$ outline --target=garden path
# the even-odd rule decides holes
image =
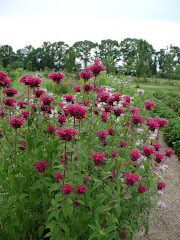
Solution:
[[[135,240],[180,240],[180,162],[177,157],[178,156],[174,155],[170,157],[172,158],[168,158],[165,163],[168,167],[164,172],[163,176],[163,180],[166,184],[166,188],[164,191],[164,195],[162,195],[162,200],[166,205],[166,207],[160,210],[157,215],[159,219],[158,223],[157,221],[150,220],[149,227],[149,231],[147,235],[145,237],[143,232],[138,233],[134,239]],[[164,153],[164,149],[168,148],[165,142],[164,142],[162,133],[161,132],[160,139],[160,143],[162,146],[162,148],[160,152]]]

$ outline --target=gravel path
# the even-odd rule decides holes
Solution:
[[[173,155],[170,159],[169,157],[165,163],[168,167],[164,172],[163,176],[163,180],[166,184],[166,188],[164,191],[164,195],[162,195],[162,202],[166,203],[166,208],[164,208],[160,211],[158,212],[159,222],[154,222],[151,220],[149,224],[149,231],[147,235],[145,237],[142,232],[137,234],[137,236],[133,239],[136,240],[180,240],[180,162],[177,157],[178,156]],[[160,143],[162,146],[162,148],[160,152],[164,153],[164,149],[168,148],[165,142],[164,142],[162,134],[161,133],[160,139]]]

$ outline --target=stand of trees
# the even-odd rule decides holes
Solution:
[[[6,68],[11,67],[12,69],[23,68],[31,71],[42,70],[46,67],[50,69],[59,70],[59,69],[64,70],[65,69],[69,72],[75,71],[89,65],[95,57],[99,57],[106,69],[107,73],[116,73],[120,71],[128,75],[136,75],[138,80],[139,77],[147,77],[156,76],[170,79],[180,79],[180,48],[176,46],[171,45],[165,49],[161,49],[157,52],[150,43],[143,39],[127,38],[120,42],[110,39],[102,40],[100,44],[85,40],[74,43],[73,46],[68,46],[65,42],[61,41],[53,43],[48,42],[44,42],[42,46],[36,49],[31,45],[27,46],[23,49],[18,49],[15,53],[10,45],[6,45],[0,46],[0,67]]]

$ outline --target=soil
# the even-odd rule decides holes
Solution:
[[[180,161],[179,161],[177,156],[172,154],[171,158],[167,158],[166,162],[164,163],[169,166],[168,167],[164,172],[162,180],[166,183],[166,190],[165,188],[164,193],[162,196],[162,200],[166,205],[166,207],[161,209],[157,214],[159,219],[159,221],[155,221],[151,219],[149,223],[149,230],[148,234],[144,237],[144,232],[140,232],[137,234],[133,240],[180,240]],[[159,139],[160,141],[161,146],[162,144],[162,148],[160,152],[164,153],[164,149],[168,148],[165,142],[164,143],[162,132]]]

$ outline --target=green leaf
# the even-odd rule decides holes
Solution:
[[[60,189],[60,187],[58,183],[54,183],[49,189],[50,194],[52,192]]]
[[[42,235],[44,231],[44,226],[43,225],[39,227],[38,232],[38,236],[41,237],[42,237]]]
[[[104,233],[107,234],[107,233],[112,231],[116,229],[118,227],[116,226],[111,226],[109,227],[105,229],[104,228]]]

